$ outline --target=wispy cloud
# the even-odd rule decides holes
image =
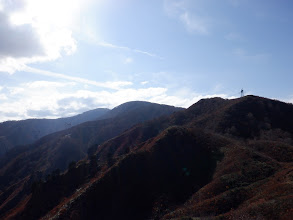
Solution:
[[[236,7],[240,6],[243,1],[244,0],[226,0],[235,7]]]
[[[134,62],[132,61],[134,60],[130,57],[126,57],[128,58],[125,58],[124,63],[127,64]]]
[[[136,53],[138,53],[152,57],[160,59],[164,59],[164,58],[156,54],[149,52],[137,49],[134,49],[129,47],[116,45],[108,42],[95,40],[96,44],[99,46],[108,48],[124,50],[129,51]]]
[[[199,17],[192,15],[188,12],[184,12],[184,13],[180,15],[180,19],[183,23],[186,28],[189,32],[196,32],[202,34],[208,34],[208,31],[207,26],[203,20]]]
[[[45,81],[35,81],[31,82],[24,84],[29,88],[33,89],[38,88],[44,88],[51,87],[55,88],[62,87],[70,86],[74,86],[77,84],[74,82],[61,82]]]
[[[127,86],[132,85],[132,82],[127,81],[123,81],[103,82],[99,82],[78,77],[69,76],[64,74],[52,72],[51,71],[43,70],[26,66],[23,70],[28,72],[51,77],[61,79],[69,80],[71,81],[95,86],[105,88],[117,90],[121,89],[123,87]]]
[[[199,11],[195,11],[195,10],[191,11],[188,6],[190,3],[190,1],[184,0],[164,0],[164,10],[166,14],[170,17],[178,19],[184,26],[188,32],[192,33],[196,33],[200,34],[205,35],[209,33],[209,24],[207,16],[202,13],[203,12],[199,13]]]
[[[225,39],[230,41],[234,41],[241,42],[245,40],[245,39],[241,34],[233,32],[228,33],[226,36],[225,34]]]
[[[241,48],[240,48],[233,50],[233,55],[234,55],[245,61],[262,62],[266,62],[270,59],[271,55],[270,53],[263,53],[251,54],[249,53],[245,50]]]

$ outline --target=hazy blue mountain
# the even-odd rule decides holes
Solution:
[[[10,149],[17,145],[23,145],[30,144],[44,136],[49,134],[66,129],[84,122],[89,121],[95,120],[107,113],[110,109],[101,108],[91,110],[75,116],[65,118],[51,119],[31,119],[16,121],[7,121],[0,124],[0,156],[7,152]]]

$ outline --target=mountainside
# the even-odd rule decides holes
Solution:
[[[65,118],[53,119],[30,119],[18,121],[9,121],[0,123],[0,156],[6,153],[10,149],[17,145],[23,145],[30,144],[44,136],[48,135],[48,134],[63,130],[84,122],[89,121],[96,120],[111,110],[107,109],[100,108],[98,109],[91,110],[75,116]]]
[[[87,155],[88,148],[92,145],[101,143],[116,136],[125,130],[138,123],[158,117],[170,114],[183,109],[170,106],[144,102],[132,102],[123,104],[105,114],[106,119],[87,122],[81,124],[65,130],[51,134],[40,139],[32,145],[16,147],[7,153],[0,162],[0,189],[3,193],[0,196],[0,203],[4,203],[0,207],[1,212],[5,212],[18,203],[20,199],[30,193],[32,182],[41,178],[44,178],[53,171],[59,173],[65,170],[71,162],[80,160]]]
[[[293,105],[254,96],[247,96],[242,98],[231,100],[216,98],[201,100],[185,110],[176,112],[168,117],[163,117],[139,124],[125,131],[114,138],[102,140],[94,138],[88,151],[89,157],[71,165],[65,173],[54,172],[44,180],[33,181],[31,194],[25,197],[10,210],[6,208],[5,218],[11,219],[158,219],[291,219],[293,212]],[[37,173],[29,181],[37,180]]]
[[[59,206],[62,210],[58,216],[59,219],[142,219],[148,219],[152,213],[158,215],[160,203],[166,202],[165,206],[175,207],[179,205],[187,199],[195,192],[210,181],[218,160],[222,157],[219,148],[229,145],[229,141],[215,135],[211,135],[198,130],[187,129],[180,127],[171,127],[149,142],[144,144],[137,152],[128,154],[125,158],[121,158],[111,166],[107,165],[105,166],[101,165],[100,171],[98,176],[91,179],[78,191],[73,192],[73,196],[68,198],[65,211],[62,204]],[[41,185],[36,190],[27,206],[27,210],[19,218],[25,218],[32,215],[34,219],[40,216],[34,214],[42,214],[41,207],[47,206],[44,202],[38,203],[44,198],[48,198],[48,188],[53,190],[55,196],[60,195],[59,187],[62,188],[62,183],[58,182],[58,177],[50,183]],[[81,177],[80,172],[76,171],[75,178]],[[50,202],[55,202],[51,195]],[[44,219],[52,217],[51,214]],[[156,202],[158,207],[153,207]],[[67,175],[74,171],[70,170]],[[33,210],[38,209],[38,213]],[[198,145],[194,146],[195,141]],[[83,164],[79,166],[87,166]],[[56,186],[56,183],[61,185]],[[80,168],[73,168],[77,170]]]

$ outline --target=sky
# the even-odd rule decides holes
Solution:
[[[18,120],[30,118],[54,118],[71,116],[95,108],[111,108],[128,101],[140,100],[183,107],[188,107],[203,98],[217,97],[228,98],[239,98],[241,89],[247,94],[277,99],[287,102],[293,103],[293,0],[76,0],[0,0],[0,122],[8,120]]]

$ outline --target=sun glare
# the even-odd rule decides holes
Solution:
[[[10,20],[13,25],[23,25],[27,24],[31,26],[36,32],[39,36],[40,41],[43,46],[46,56],[44,59],[49,60],[53,60],[60,57],[61,52],[65,52],[67,54],[73,53],[76,49],[76,43],[72,35],[72,31],[78,23],[77,19],[79,18],[80,12],[84,7],[86,7],[90,0],[83,1],[81,0],[27,0],[22,8],[13,12],[10,17]]]
[[[11,17],[11,22],[14,24],[19,25],[28,23],[32,24],[37,27],[41,25],[49,26],[66,27],[73,25],[74,18],[79,11],[82,5],[82,0],[49,0],[51,1],[45,0],[28,0],[26,5],[24,9],[20,11],[15,12]]]

